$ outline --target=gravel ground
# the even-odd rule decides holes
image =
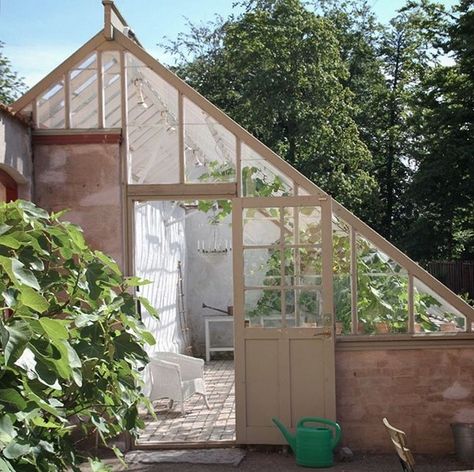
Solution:
[[[260,472],[289,472],[296,471],[301,472],[306,469],[296,465],[294,456],[271,452],[267,453],[255,451],[249,451],[244,459],[238,467],[226,465],[173,464],[161,463],[150,466],[132,464],[128,470],[135,472],[151,472],[155,471],[164,472],[233,472],[237,471]],[[397,458],[393,455],[360,455],[356,454],[352,462],[343,462],[337,463],[329,470],[337,472],[401,472],[402,470]],[[416,472],[443,472],[466,471],[474,472],[474,465],[468,466],[458,462],[452,457],[416,456]],[[110,461],[114,471],[124,470],[114,461]]]

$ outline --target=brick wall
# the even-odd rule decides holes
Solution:
[[[355,450],[378,452],[392,452],[392,448],[382,422],[382,417],[387,417],[390,422],[407,433],[409,445],[416,453],[444,454],[454,452],[450,422],[474,422],[474,345],[473,348],[445,349],[374,350],[368,351],[341,351],[336,353],[336,378],[337,416],[343,431],[343,443]]]

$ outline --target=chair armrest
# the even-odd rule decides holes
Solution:
[[[165,352],[157,352],[152,355],[152,359],[158,359],[162,361],[170,362],[179,365],[180,370],[181,374],[183,380],[188,380],[196,378],[202,378],[204,374],[204,362],[202,359],[194,358],[193,357],[181,354]]]
[[[166,383],[169,380],[182,382],[180,368],[178,364],[173,363],[166,361],[154,359],[151,359],[149,366],[152,382]]]
[[[181,391],[182,387],[182,377],[180,371],[179,365],[162,360],[152,359],[148,364],[150,384],[148,388],[148,396],[152,402],[153,401],[166,397],[179,401],[182,401],[182,395]]]

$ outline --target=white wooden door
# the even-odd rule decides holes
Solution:
[[[332,275],[332,228],[330,199],[311,196],[251,198],[234,199],[233,206],[234,296],[237,442],[241,444],[284,444],[284,439],[271,421],[272,416],[277,417],[292,429],[302,416],[317,416],[335,419],[334,331]]]

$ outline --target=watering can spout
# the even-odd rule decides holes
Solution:
[[[296,452],[296,435],[292,435],[288,429],[276,418],[272,418],[273,423],[277,426],[283,435],[294,452]]]

